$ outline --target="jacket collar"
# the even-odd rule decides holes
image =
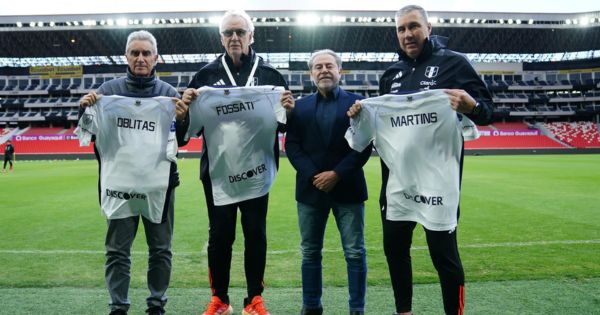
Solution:
[[[331,100],[337,100],[339,97],[341,89],[338,84],[333,90],[332,90],[327,93],[327,97],[326,98],[322,96],[320,92],[317,90],[316,94],[317,96],[317,101],[324,99]]]
[[[155,69],[152,69],[150,76],[146,77],[135,76],[130,70],[127,66],[127,71],[126,84],[136,89],[143,90],[153,88],[156,84]]]
[[[250,64],[250,65],[253,64],[254,60],[255,60],[256,56],[252,48],[253,47],[249,47],[249,52],[246,56],[246,54],[242,54],[241,58],[242,64],[239,68],[243,68]],[[225,60],[230,69],[234,69],[238,68],[233,63],[233,61],[231,57],[225,51],[222,58],[225,58]]]
[[[410,58],[404,51],[400,50],[399,53],[399,60],[403,61],[410,62],[420,63],[428,59],[435,52],[448,47],[447,46],[448,38],[446,37],[436,35],[432,35],[427,39],[425,41],[423,50],[419,56],[415,59]]]

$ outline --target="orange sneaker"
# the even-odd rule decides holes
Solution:
[[[211,301],[203,315],[231,315],[233,312],[232,307],[228,304],[222,302],[220,298],[216,296],[212,296]]]
[[[260,296],[255,296],[252,300],[250,304],[247,305],[244,309],[242,313],[244,315],[270,315],[270,314],[266,309],[264,305],[264,301],[262,297]]]

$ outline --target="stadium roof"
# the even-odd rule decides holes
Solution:
[[[0,54],[0,58],[109,56],[122,56],[127,34],[136,29],[148,29],[157,37],[160,53],[171,55],[194,54],[213,54],[222,52],[217,26],[222,11],[209,12],[174,12],[150,13],[74,15],[17,16],[0,16]],[[429,11],[430,19],[433,25],[433,34],[450,37],[449,48],[465,53],[490,54],[540,54],[578,52],[586,58],[597,57],[595,51],[600,48],[600,11],[577,13],[509,13]],[[370,53],[395,53],[398,48],[394,27],[394,11],[323,11],[319,12],[281,11],[251,11],[256,26],[254,46],[258,52],[286,54],[305,53],[324,48],[329,48],[339,52]]]

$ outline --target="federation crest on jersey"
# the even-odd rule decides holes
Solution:
[[[393,81],[401,78],[403,74],[402,71],[399,71],[394,77],[392,80],[393,80]]]
[[[94,115],[88,113],[84,113],[80,119],[78,123],[78,126],[82,129],[86,130],[90,130],[91,127],[93,122],[94,116]]]
[[[437,66],[427,66],[425,70],[425,76],[430,79],[436,77],[438,73],[439,67]]]

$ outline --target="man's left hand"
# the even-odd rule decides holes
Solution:
[[[318,174],[313,177],[313,185],[318,189],[327,193],[331,191],[340,180],[339,176],[333,171],[326,171]]]
[[[475,99],[474,99],[465,91],[461,89],[445,89],[444,92],[449,95],[452,109],[458,112],[467,114],[472,112],[475,107],[477,103]]]
[[[176,116],[176,120],[179,121],[183,121],[185,118],[187,114],[189,107],[190,106],[180,99],[176,98],[172,98],[172,99],[175,104]]]
[[[286,110],[288,112],[289,112],[293,109],[295,105],[295,101],[293,95],[291,91],[287,90],[282,94],[280,101],[282,105]]]

